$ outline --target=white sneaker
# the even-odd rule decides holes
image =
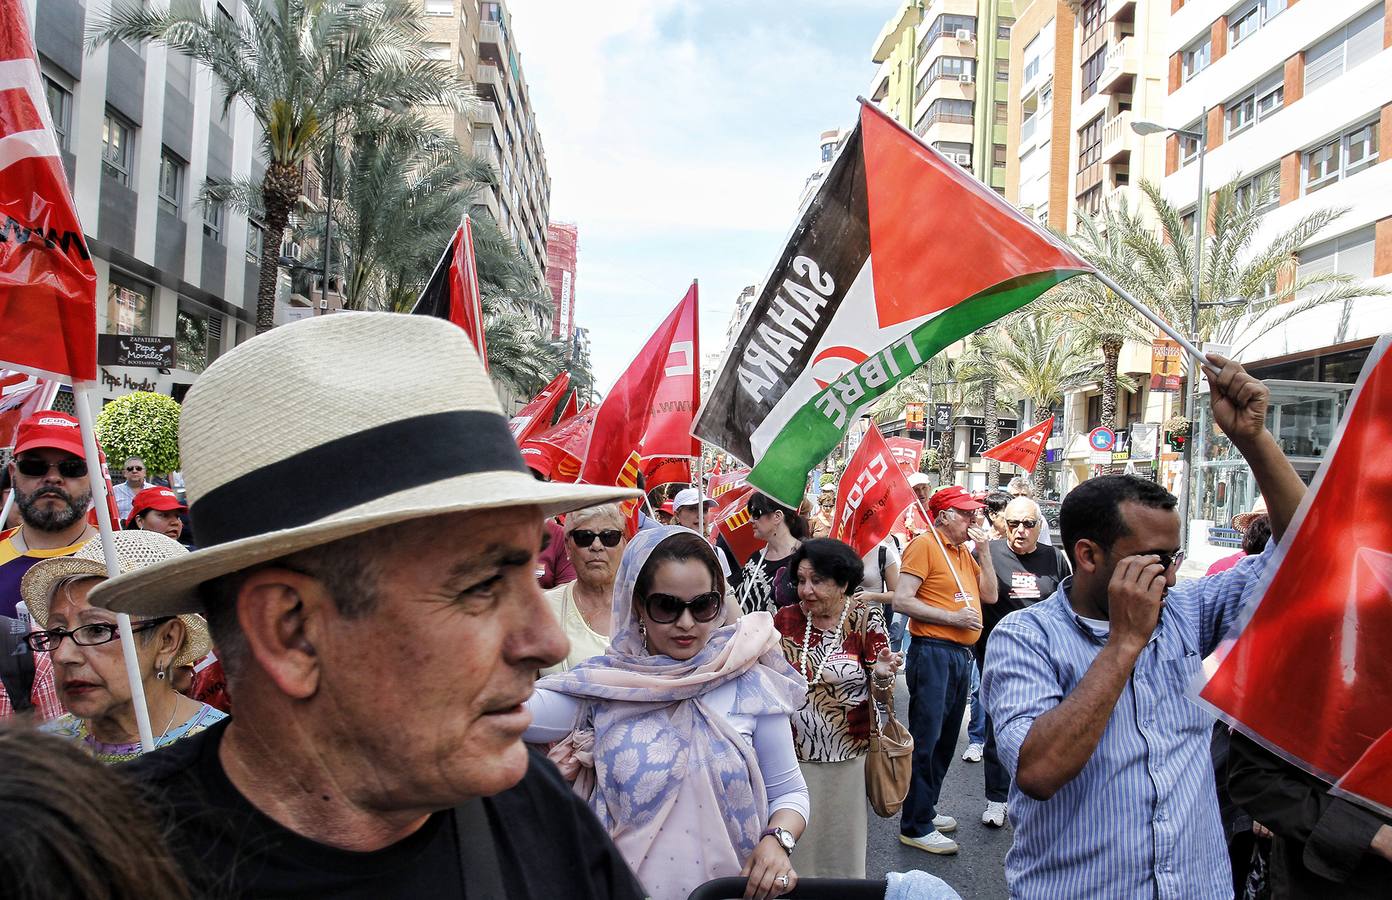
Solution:
[[[978,743],[970,743],[962,756],[963,760],[970,763],[978,763],[982,761],[984,748],[982,744]]]
[[[1007,815],[1007,807],[1005,802],[988,801],[987,806],[982,816],[982,823],[988,826],[998,828],[1003,827],[1005,823]]]
[[[936,816],[933,821],[934,827],[937,832],[944,834],[957,830],[957,821],[953,817],[941,814]]]
[[[956,842],[935,830],[921,837],[914,837],[901,834],[899,839],[901,843],[920,849],[933,854],[944,855],[956,854],[959,848]]]

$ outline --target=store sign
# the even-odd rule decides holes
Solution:
[[[952,404],[936,404],[934,408],[933,430],[940,432],[946,432],[952,425]]]
[[[105,368],[100,368],[100,379],[103,387],[119,390],[157,392],[158,386],[154,380],[149,378],[139,380],[133,379],[129,374],[124,374],[118,377]]]
[[[1128,430],[1119,430],[1115,433],[1115,437],[1111,452],[1111,462],[1116,463],[1130,461],[1130,445],[1131,435]]]
[[[170,368],[175,366],[175,341],[173,337],[121,334],[98,334],[98,364],[122,367]]]
[[[1183,367],[1183,350],[1177,342],[1164,338],[1152,341],[1152,355],[1150,388],[1151,392],[1178,392],[1181,386]]]
[[[1130,459],[1135,462],[1151,462],[1156,459],[1157,447],[1160,425],[1152,423],[1138,423],[1131,424],[1130,431]]]
[[[924,429],[926,416],[924,404],[916,402],[910,402],[905,405],[904,416],[906,430],[918,430],[920,431]]]

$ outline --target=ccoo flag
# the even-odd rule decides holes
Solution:
[[[1052,433],[1055,417],[1052,416],[1045,421],[1005,440],[997,445],[982,451],[981,456],[1003,462],[1015,464],[1032,473],[1043,455],[1046,443]]]
[[[864,557],[889,535],[903,512],[915,504],[917,499],[893,453],[876,427],[872,426],[866,433],[848,463],[838,483],[837,498],[830,536],[851,546],[857,555]]]
[[[1371,351],[1337,433],[1305,497],[1279,543],[1258,588],[1260,600],[1249,611],[1238,635],[1219,650],[1222,660],[1198,696],[1234,726],[1282,756],[1335,785],[1336,792],[1392,816],[1392,605],[1392,521],[1386,513],[1392,502],[1392,468],[1386,461],[1392,433],[1392,337],[1383,336]]]
[[[467,213],[455,233],[411,312],[446,319],[461,327],[470,337],[486,369],[488,365],[485,332],[471,223]]]
[[[830,452],[862,410],[946,346],[1027,303],[1064,279],[1093,268],[984,185],[870,105],[862,103],[860,120],[796,228],[744,324],[698,416],[693,433],[754,467],[749,481],[784,504],[797,507],[809,471]]]
[[[515,441],[521,444],[532,436],[550,428],[555,410],[569,388],[570,372],[562,371],[509,421],[509,426]]]
[[[93,382],[97,376],[96,349],[96,276],[71,197],[48,112],[44,89],[22,2],[0,1],[0,360],[33,373]]]

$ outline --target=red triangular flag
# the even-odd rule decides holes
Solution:
[[[892,437],[885,441],[891,453],[905,472],[910,474],[919,471],[924,445],[924,441],[900,437]]]
[[[917,501],[902,470],[876,427],[872,425],[866,433],[844,469],[839,482],[830,536],[851,546],[858,556],[865,556],[890,534],[902,512]]]
[[[96,276],[63,170],[23,4],[11,0],[0,4],[0,361],[37,374],[80,381],[96,380]]]
[[[527,465],[553,481],[573,483],[579,475],[581,459],[593,427],[595,410],[590,410],[570,418],[522,443],[520,451]]]
[[[1385,463],[1392,440],[1392,337],[1383,336],[1368,356],[1343,420],[1306,495],[1280,540],[1259,587],[1259,599],[1235,640],[1218,650],[1223,659],[1199,695],[1236,728],[1318,776],[1335,783],[1336,792],[1392,816],[1392,702],[1392,520],[1386,513],[1392,502],[1392,467]]]
[[[695,284],[653,334],[598,407],[581,474],[581,480],[593,484],[614,485],[631,453],[640,447],[653,417],[654,399],[669,367],[674,345],[686,322],[692,321],[696,307],[696,289]]]
[[[550,428],[555,410],[569,388],[570,373],[562,371],[510,420],[509,426],[515,440],[520,444],[532,436]]]
[[[663,369],[662,377],[652,402],[652,412],[640,446],[644,457],[688,457],[700,454],[700,443],[690,435],[693,419],[700,404],[698,298],[698,286],[693,282],[688,298],[690,302],[683,302]]]
[[[1055,419],[1052,415],[1050,418],[1008,439],[993,447],[982,451],[981,456],[1017,465],[1032,473],[1037,466],[1044,453],[1045,446],[1052,432]]]
[[[572,390],[569,395],[565,405],[560,414],[555,420],[555,424],[559,425],[574,416],[578,414],[579,410],[577,403],[578,391]]]
[[[417,301],[412,313],[447,319],[462,328],[470,337],[486,369],[487,353],[480,293],[473,247],[472,228],[469,217],[465,215]]]

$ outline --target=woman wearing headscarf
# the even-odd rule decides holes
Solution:
[[[790,581],[784,573],[789,559],[809,532],[808,521],[794,510],[761,493],[753,492],[747,502],[746,509],[750,517],[753,534],[759,540],[765,542],[765,546],[751,556],[744,566],[742,579],[737,595],[743,613],[766,611],[771,613],[796,599],[788,586]]]
[[[43,728],[73,741],[104,763],[131,760],[142,753],[128,676],[119,640],[116,614],[91,605],[86,597],[94,586],[108,577],[101,541],[93,540],[72,556],[41,561],[24,575],[20,591],[38,629],[25,636],[32,651],[50,654],[59,699],[68,712]],[[203,730],[226,716],[218,710],[176,692],[173,676],[178,667],[192,664],[208,653],[210,645],[206,623],[196,614],[133,620],[137,658],[156,748]],[[160,532],[134,530],[113,535],[120,574],[178,557],[188,550]]]
[[[782,657],[771,616],[763,612],[741,617],[726,603],[719,565],[709,543],[688,529],[668,525],[638,532],[623,555],[615,587],[612,615],[614,631],[607,653],[540,681],[528,707],[535,719],[523,739],[535,743],[558,741],[594,772],[582,769],[576,785],[652,898],[678,900],[709,879],[742,875],[750,879],[746,897],[766,898],[785,894],[797,885],[789,854],[808,822],[807,793],[793,746],[789,714],[803,702],[807,684]]]

